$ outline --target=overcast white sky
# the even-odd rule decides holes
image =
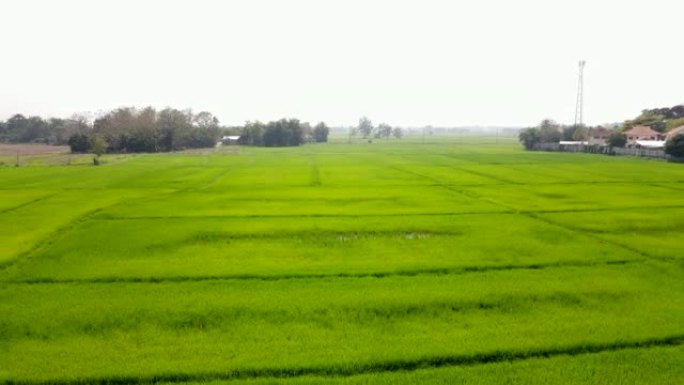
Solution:
[[[638,114],[641,109],[684,104],[683,0],[616,1],[588,0],[414,1],[276,1],[25,1],[3,0],[0,5],[0,120],[19,112],[29,115],[68,116],[74,112],[106,110],[121,106],[168,106],[212,111],[225,124],[290,117],[313,122],[321,120],[333,125],[353,125],[361,115],[398,125],[494,125],[517,126],[533,125],[546,116],[568,124],[573,122],[578,59],[585,58],[585,121],[590,124],[625,120]]]

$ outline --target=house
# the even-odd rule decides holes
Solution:
[[[564,146],[580,146],[587,145],[590,143],[586,141],[559,141],[559,145]]]
[[[627,147],[637,147],[637,141],[645,142],[643,141],[664,141],[665,137],[664,134],[656,131],[647,126],[636,126],[627,131],[623,132],[627,139]]]
[[[221,139],[221,143],[224,144],[237,144],[240,138],[240,136],[223,136]]]
[[[588,136],[587,140],[589,145],[605,145],[608,139],[614,132],[614,130],[599,126],[599,127],[589,129]]]
[[[665,143],[667,143],[663,140],[637,140],[635,144],[635,147],[639,148],[652,149],[662,149],[665,147]]]

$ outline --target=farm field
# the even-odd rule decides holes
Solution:
[[[672,384],[682,380],[684,364],[684,166],[630,158],[564,153],[524,152],[518,144],[466,140],[422,143],[409,139],[384,143],[335,143],[288,148],[239,147],[169,154],[104,156],[104,164],[95,168],[86,156],[64,163],[65,154],[47,152],[15,168],[8,148],[6,167],[0,167],[0,384],[271,384],[517,383]]]

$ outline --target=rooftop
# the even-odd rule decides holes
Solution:
[[[624,134],[629,137],[629,136],[636,137],[655,137],[662,136],[663,134],[654,130],[647,126],[636,126],[624,132]]]

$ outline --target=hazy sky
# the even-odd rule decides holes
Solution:
[[[573,122],[578,59],[585,58],[585,122],[592,124],[633,118],[642,109],[684,103],[684,52],[682,48],[684,0],[615,1],[590,0],[442,1],[276,1],[12,1],[0,1],[0,120],[17,112],[47,116],[69,116],[72,112],[106,110],[121,106],[169,106],[214,112],[224,124],[292,117],[311,122],[323,120],[332,125],[354,125],[362,115],[397,125],[533,125],[546,116],[568,124]]]

